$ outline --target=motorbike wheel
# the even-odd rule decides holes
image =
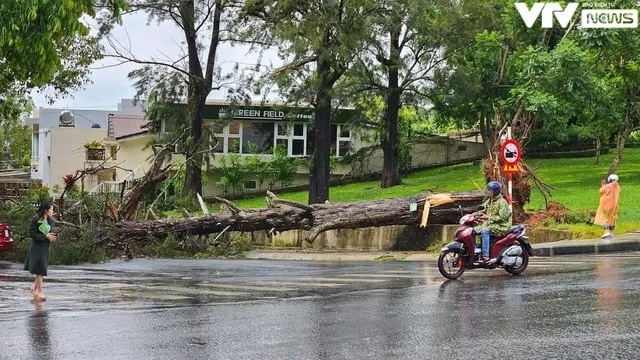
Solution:
[[[457,279],[463,274],[465,270],[465,266],[464,261],[460,256],[460,251],[446,250],[439,255],[438,262],[438,268],[440,272],[445,278],[450,279]]]
[[[521,255],[522,261],[521,265],[516,267],[512,266],[505,266],[504,269],[509,273],[513,275],[521,275],[526,269],[528,265],[529,257],[528,253],[523,249]]]

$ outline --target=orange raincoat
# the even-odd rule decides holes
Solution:
[[[620,192],[620,187],[617,181],[600,186],[600,203],[595,217],[594,224],[614,226],[615,225],[618,211],[619,196]]]

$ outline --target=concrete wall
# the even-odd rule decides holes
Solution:
[[[63,182],[62,177],[68,173],[73,173],[77,170],[89,167],[93,164],[98,164],[102,161],[87,161],[86,156],[86,150],[83,145],[93,140],[102,141],[106,133],[106,129],[58,128],[51,128],[49,132],[44,138],[50,138],[50,149],[43,148],[41,159],[45,168],[49,167],[49,173],[43,171],[43,185],[50,187],[57,185],[63,186]],[[92,186],[97,185],[97,177],[87,177],[85,183],[85,190],[90,191]],[[49,161],[48,165],[45,161]]]
[[[411,168],[422,168],[430,166],[452,164],[484,157],[485,149],[482,143],[471,142],[442,138],[434,138],[432,139],[421,140],[412,144],[412,157]],[[370,157],[363,159],[359,159],[350,165],[352,175],[357,176],[362,176],[367,174],[378,173],[382,171],[384,158],[383,151],[380,149],[374,152]]]
[[[310,247],[328,249],[339,249],[373,251],[387,251],[391,250],[406,251],[423,251],[429,248],[437,252],[440,245],[453,241],[455,232],[460,225],[430,225],[425,228],[421,228],[417,225],[398,225],[394,226],[373,227],[357,229],[343,229],[326,231],[317,238],[312,246],[305,241],[308,231],[304,230],[294,230],[284,232],[271,236],[266,232],[240,233],[233,233],[229,236],[241,235],[250,237],[254,245],[259,246],[284,247]],[[527,230],[527,235],[531,243],[539,243],[562,240],[571,238],[570,232],[545,229]]]
[[[403,251],[423,251],[433,244],[437,244],[449,241],[452,237],[458,225],[444,226],[431,225],[421,229],[418,225],[397,225],[395,226],[372,227],[356,229],[346,229],[330,230],[323,233],[314,241],[313,247],[327,249],[340,249],[374,251],[398,250]],[[242,235],[250,237],[254,245],[261,246],[286,247],[309,247],[305,239],[309,231],[304,230],[293,230],[284,232],[271,236],[266,232],[240,233],[232,233],[228,236]]]
[[[117,157],[116,161],[122,169],[117,169],[116,172],[116,179],[119,181],[132,179],[132,173],[123,169],[133,170],[133,179],[141,178],[149,168],[152,162],[153,150],[150,148],[144,149],[147,144],[153,139],[153,135],[146,135],[144,136],[137,136],[135,137],[122,139],[116,142],[117,145],[120,149],[115,157]]]

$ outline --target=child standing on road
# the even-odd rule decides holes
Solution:
[[[31,291],[35,301],[43,301],[47,298],[42,293],[43,276],[47,276],[47,271],[50,252],[50,244],[54,243],[56,239],[56,235],[50,231],[53,224],[52,218],[54,214],[53,204],[48,202],[43,202],[40,206],[36,215],[31,222],[29,228],[29,235],[31,238],[31,246],[25,262],[24,269],[37,276],[31,288]]]
[[[594,222],[594,224],[603,225],[605,230],[604,235],[600,238],[609,238],[613,236],[613,232],[615,228],[619,201],[620,187],[618,182],[619,178],[616,174],[611,174],[608,178],[606,183],[602,179],[600,191],[600,201]]]

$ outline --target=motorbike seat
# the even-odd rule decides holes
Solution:
[[[524,227],[524,225],[515,225],[510,228],[505,235],[522,230]]]

